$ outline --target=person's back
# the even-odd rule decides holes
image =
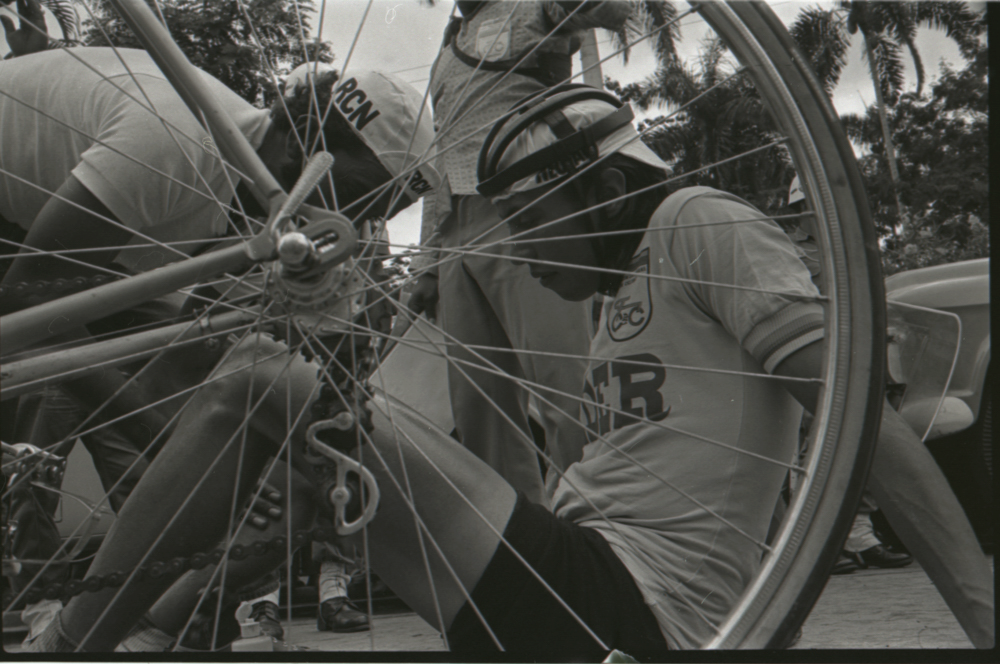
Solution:
[[[570,11],[559,2],[504,2],[458,3],[464,18],[449,28],[445,44],[433,68],[430,86],[434,106],[439,152],[438,170],[449,177],[451,194],[476,194],[475,166],[483,140],[494,122],[527,95],[566,81],[572,73],[571,55],[579,48],[577,30],[595,27],[621,27],[628,15],[628,6],[613,2],[581,3],[581,7]]]
[[[127,227],[163,242],[204,239],[226,233],[226,208],[234,194],[208,133],[201,126],[145,51],[103,48],[78,48],[70,50],[52,50],[0,62],[0,180],[0,217],[27,230],[51,196],[71,174]],[[256,149],[269,125],[268,111],[255,108],[208,74],[204,74],[213,93]],[[131,269],[146,270],[182,256],[161,247],[120,256],[118,260]],[[181,245],[176,248],[188,254],[196,245]]]

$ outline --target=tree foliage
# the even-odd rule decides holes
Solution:
[[[270,103],[276,93],[275,81],[306,60],[333,61],[330,44],[309,38],[315,7],[311,0],[160,0],[151,6],[165,21],[175,41],[192,63],[217,78],[250,102],[260,106]],[[106,0],[97,0],[95,15],[86,21],[85,41],[88,45],[142,48],[142,45]]]
[[[623,86],[609,81],[610,89],[645,110],[656,103],[666,105],[670,114],[641,122],[645,142],[679,174],[686,174],[679,186],[705,185],[725,190],[740,196],[766,212],[777,212],[787,196],[787,183],[791,178],[791,163],[786,149],[782,145],[766,146],[780,139],[762,101],[748,78],[739,71],[721,40],[713,39],[705,42],[696,66],[691,67],[674,58],[662,62],[655,74],[644,82]]]
[[[987,255],[988,184],[987,49],[979,40],[983,25],[962,3],[926,2],[904,9],[883,3],[851,3],[836,11],[806,7],[790,31],[829,93],[833,90],[845,65],[850,32],[863,24],[872,31],[873,63],[883,58],[887,63],[875,66],[887,98],[885,125],[875,105],[864,118],[845,118],[850,138],[869,152],[859,161],[885,252],[886,273]],[[643,109],[663,104],[670,114],[643,121],[644,141],[679,174],[688,174],[678,185],[704,184],[736,193],[769,214],[782,213],[793,171],[787,152],[781,146],[764,148],[777,138],[771,119],[754,87],[740,74],[721,41],[706,41],[697,62],[688,66],[673,57],[660,57],[656,73],[645,80],[624,87],[610,80],[607,87]],[[912,40],[917,24],[943,29],[971,62],[958,72],[945,67],[929,97],[903,92],[899,56],[905,47],[922,67]],[[898,154],[900,175],[896,189],[888,166],[885,126]]]
[[[651,45],[657,60],[661,62],[676,58],[676,42],[679,38],[678,10],[672,3],[664,0],[633,0],[629,19],[620,31],[611,31],[613,48],[621,51],[623,61],[627,64],[630,53],[630,45],[640,38],[648,34],[653,34]]]
[[[956,1],[896,2],[874,2],[867,0],[841,0],[837,9],[823,11],[818,9],[802,13],[791,28],[793,35],[809,40],[801,42],[825,85],[835,84],[841,64],[836,57],[816,57],[845,51],[852,35],[860,32],[876,98],[875,108],[879,115],[888,166],[892,183],[897,184],[900,179],[894,145],[891,136],[887,108],[897,103],[904,84],[902,53],[904,47],[909,51],[917,76],[917,95],[921,94],[925,76],[923,62],[915,43],[917,28],[922,25],[942,30],[957,43],[964,54],[971,53],[983,28],[978,16],[965,3]],[[902,204],[897,196],[896,205],[897,215],[902,213]]]
[[[965,67],[957,71],[942,64],[941,75],[928,98],[906,93],[890,111],[889,118],[898,152],[900,179],[897,190],[908,215],[901,224],[894,213],[891,184],[887,171],[881,131],[873,108],[864,116],[847,116],[842,119],[851,139],[871,150],[860,161],[874,217],[884,244],[883,265],[887,274],[906,269],[981,257],[988,255],[989,186],[988,47],[980,44]]]
[[[80,26],[79,13],[77,9],[77,0],[28,0],[37,8],[43,7],[49,10],[55,19],[61,33],[61,38],[49,36],[48,49],[80,45]],[[35,27],[46,33],[47,25],[44,16],[40,16],[37,20],[33,21],[30,15],[26,16],[22,14],[20,5],[17,13],[21,14],[21,25],[24,26],[26,22],[36,22]],[[0,7],[10,6],[13,12],[14,0],[0,0]]]
[[[63,39],[56,42],[62,45],[69,45],[78,42],[80,31],[80,26],[79,17],[72,0],[40,0],[41,4],[50,10],[55,18],[63,34]]]

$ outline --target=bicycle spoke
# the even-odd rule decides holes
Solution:
[[[177,484],[184,489],[170,499],[171,513],[155,514],[155,527],[137,525],[136,544],[124,553],[102,552],[97,566],[106,574],[111,561],[128,559],[125,582],[114,594],[115,599],[94,612],[98,615],[82,644],[105,622],[115,620],[114,601],[124,606],[140,592],[137,569],[159,559],[177,547],[165,537],[188,525],[200,494],[218,497],[206,510],[206,517],[226,530],[209,535],[207,528],[192,529],[192,541],[209,541],[224,554],[219,564],[206,575],[205,593],[176,610],[181,629],[174,645],[180,645],[191,632],[199,612],[212,618],[205,624],[211,650],[223,646],[222,614],[230,610],[221,590],[242,583],[243,568],[229,564],[233,547],[247,541],[248,523],[255,521],[249,506],[264,494],[264,481],[283,489],[284,527],[271,530],[285,536],[286,583],[290,591],[297,572],[292,570],[293,539],[300,526],[292,524],[293,490],[292,461],[301,455],[303,430],[342,406],[359,420],[350,434],[362,465],[378,471],[380,483],[384,475],[393,501],[399,501],[400,527],[406,529],[413,576],[430,587],[420,601],[420,614],[445,637],[444,646],[449,649],[447,617],[451,606],[450,584],[457,584],[464,601],[498,651],[511,650],[472,598],[473,588],[461,583],[461,552],[451,550],[428,506],[424,483],[428,476],[457,506],[473,515],[476,527],[486,524],[489,531],[575,620],[600,649],[615,646],[605,642],[584,616],[577,615],[560,595],[504,537],[503,530],[486,516],[491,512],[460,488],[462,480],[456,480],[436,457],[437,449],[425,443],[438,434],[422,433],[424,418],[418,406],[401,402],[392,395],[400,366],[393,367],[391,349],[403,362],[409,354],[436,356],[437,368],[470,384],[464,388],[483,409],[481,416],[509,431],[504,442],[519,453],[538,454],[566,496],[579,495],[578,505],[608,540],[633,576],[633,564],[649,573],[638,586],[644,594],[652,587],[665,598],[658,610],[686,612],[691,630],[706,634],[710,643],[760,644],[761,634],[782,632],[790,622],[780,612],[795,612],[785,598],[802,594],[806,607],[810,600],[801,580],[787,581],[794,567],[802,579],[809,575],[799,570],[822,558],[815,541],[829,538],[836,492],[846,485],[853,457],[865,446],[848,440],[860,426],[846,420],[864,418],[864,426],[870,426],[863,406],[871,386],[855,376],[880,364],[877,355],[878,336],[870,328],[878,326],[878,317],[864,311],[868,297],[868,266],[858,262],[857,235],[850,199],[859,196],[849,178],[841,175],[843,155],[835,153],[836,140],[814,139],[811,134],[824,131],[799,101],[817,106],[808,87],[797,80],[799,63],[786,55],[786,45],[746,17],[760,9],[733,11],[708,3],[694,3],[691,8],[667,16],[638,18],[624,29],[625,41],[601,39],[603,53],[598,53],[597,67],[642,42],[693,24],[690,17],[698,17],[697,29],[710,24],[729,44],[715,55],[724,61],[718,77],[702,85],[682,104],[672,104],[657,120],[648,122],[631,140],[647,140],[719,91],[754,86],[755,103],[771,112],[764,137],[752,147],[720,151],[695,164],[712,163],[669,175],[666,181],[595,204],[558,219],[548,218],[536,227],[518,226],[517,215],[488,224],[451,246],[437,247],[422,245],[406,253],[421,260],[419,270],[454,269],[463,260],[503,261],[510,259],[509,250],[520,243],[547,243],[577,240],[599,243],[610,238],[642,238],[634,233],[646,234],[647,241],[670,243],[675,236],[658,232],[699,233],[710,227],[733,234],[754,232],[755,224],[792,224],[805,219],[817,227],[823,267],[823,293],[797,289],[792,280],[778,282],[779,288],[697,278],[678,270],[673,273],[636,274],[618,265],[578,266],[553,253],[559,259],[517,258],[520,263],[561,271],[572,268],[602,275],[602,283],[614,283],[609,277],[639,277],[655,288],[695,289],[747,298],[764,295],[789,306],[818,303],[825,314],[823,367],[816,377],[789,378],[765,372],[755,364],[700,363],[682,355],[651,362],[637,355],[621,361],[606,346],[553,348],[496,347],[485,341],[464,343],[445,319],[433,323],[418,315],[402,295],[420,272],[398,274],[406,259],[386,265],[392,256],[386,253],[410,248],[390,240],[386,229],[395,229],[399,220],[373,218],[384,210],[395,211],[407,202],[409,178],[421,168],[434,166],[455,155],[468,142],[482,139],[494,122],[468,120],[485,108],[517,68],[529,61],[547,39],[561,37],[584,9],[582,3],[561,10],[559,18],[550,21],[531,50],[518,53],[507,71],[484,71],[485,58],[468,68],[473,74],[463,82],[456,78],[453,104],[436,118],[437,132],[429,147],[420,154],[412,153],[415,136],[410,136],[404,168],[392,170],[390,179],[349,203],[338,199],[333,170],[327,172],[317,192],[323,206],[359,220],[356,251],[324,285],[325,309],[303,304],[307,299],[282,301],[282,288],[297,277],[277,264],[256,266],[244,273],[208,278],[184,291],[190,300],[183,312],[197,306],[196,315],[159,320],[153,324],[127,329],[128,337],[170,323],[169,341],[151,343],[139,336],[129,348],[147,349],[104,355],[87,369],[74,369],[70,364],[14,389],[35,389],[79,376],[84,371],[105,370],[132,362],[124,381],[100,406],[88,410],[65,439],[45,442],[49,450],[78,437],[129,426],[129,417],[161,417],[168,422],[160,431],[150,431],[151,445],[131,463],[131,468],[96,500],[64,494],[65,499],[90,502],[86,509],[92,516],[109,510],[114,492],[125,484],[126,476],[169,438],[167,450],[186,449],[190,459],[207,460]],[[819,389],[821,402],[802,457],[784,458],[784,446],[756,446],[739,438],[729,439],[721,428],[704,427],[682,417],[665,420],[647,412],[653,406],[584,394],[566,387],[553,388],[526,368],[520,375],[505,366],[533,367],[532,361],[565,362],[586,367],[587,374],[603,365],[637,373],[667,371],[678,381],[699,378],[762,386],[795,385]],[[655,486],[667,505],[677,505],[714,533],[720,547],[737,547],[748,556],[759,558],[760,577],[746,580],[748,590],[741,602],[754,605],[749,609],[738,608],[728,617],[719,607],[737,599],[705,596],[713,558],[699,550],[690,554],[703,561],[672,575],[658,567],[660,552],[648,550],[633,537],[635,527],[659,532],[652,513],[639,509],[625,518],[604,506],[589,487],[578,486],[578,478],[588,478],[582,466],[570,473],[556,461],[562,457],[557,439],[541,452],[527,426],[528,402],[546,418],[564,418],[575,434],[586,435],[592,447]],[[763,211],[748,218],[722,218],[655,228],[601,230],[599,226],[577,235],[553,226],[583,214],[602,215],[606,208],[654,191],[665,194],[690,182],[723,181],[736,163],[756,163],[768,158],[778,159],[784,168],[802,171],[806,188],[811,188],[810,212],[774,215],[770,203],[759,207]],[[358,69],[364,40],[372,39],[377,26],[366,26],[374,1],[366,2],[352,36],[345,30],[333,64],[339,78],[326,101],[321,99],[316,81],[320,65],[312,50],[311,39],[319,47],[324,37],[323,18],[338,11],[335,4],[301,8],[295,1],[283,9],[291,19],[282,28],[289,41],[298,40],[296,47],[275,58],[268,55],[269,27],[255,25],[253,3],[237,0],[234,15],[247,25],[240,38],[259,61],[257,70],[280,92],[272,107],[272,118],[283,112],[294,126],[297,109],[282,93],[281,73],[294,62],[311,60],[312,75],[305,78],[313,114],[321,120],[318,130],[310,121],[307,135],[293,130],[288,141],[306,156],[319,149],[333,153],[339,146],[329,144],[323,126],[333,110],[337,87],[350,79],[352,66]],[[787,476],[792,482],[790,515],[784,519],[774,538],[766,537],[739,512],[726,502],[669,472],[615,431],[633,423],[664,442],[665,454],[688,449],[678,445],[667,450],[667,442],[708,446],[746,469],[766,469],[768,477]],[[153,178],[168,178],[172,185],[210,203],[213,210],[225,216],[230,234],[248,235],[266,224],[248,215],[239,196],[224,200],[242,182],[253,188],[245,173],[258,172],[246,163],[232,164],[215,152],[203,171],[196,166],[202,141],[182,130],[156,109],[154,88],[144,88],[142,76],[128,69],[128,54],[114,49],[127,74],[122,88],[116,80],[107,80],[153,117],[178,151],[176,161],[195,171],[192,178],[172,175],[116,150]],[[194,349],[198,343],[192,335],[207,327],[211,316],[233,311],[248,317],[215,338],[228,340],[211,357],[212,366],[178,366],[185,376],[203,370],[193,384],[179,380],[169,383],[158,370],[188,343]],[[86,262],[87,252],[112,252],[115,246],[43,251],[4,238],[3,244],[46,259],[59,260],[99,274],[128,279],[128,274],[112,266],[95,268]],[[518,211],[521,215],[556,191],[575,195],[577,185],[600,171],[609,155],[600,155]],[[179,259],[214,239],[162,242],[132,229],[132,248],[160,249]],[[33,578],[14,600],[18,602],[44,585],[43,574],[59,562],[62,553],[78,554],[82,545],[71,546],[68,539],[53,557],[31,561]],[[507,397],[483,387],[492,381],[506,382],[524,403],[525,412],[506,412]],[[22,361],[36,353],[74,352],[71,342],[62,341],[42,350],[20,351],[4,358],[4,363]],[[392,74],[433,79],[436,73],[432,65],[409,61]],[[380,538],[371,542],[368,524],[357,537],[364,561],[379,557]],[[477,46],[478,50],[496,45],[515,16],[513,4],[510,12],[502,12],[499,31]],[[115,400],[147,385],[153,386],[142,396],[141,406],[116,409]],[[373,627],[377,616],[371,596],[371,577],[365,569],[368,598],[366,615]],[[153,1],[153,10],[164,25],[174,7]],[[231,489],[212,486],[211,473],[235,478]],[[732,621],[748,621],[759,615],[770,615],[766,624],[746,629]],[[210,434],[219,434],[201,454],[184,446],[207,441]],[[224,409],[225,419],[211,420],[205,415],[208,405]],[[372,629],[368,645],[373,652],[386,647]],[[430,113],[431,86],[427,84],[420,113]],[[360,423],[364,417],[376,417],[377,429],[371,433]],[[602,318],[610,327],[615,311],[607,300]],[[87,535],[90,518],[75,527],[74,536]],[[19,478],[17,486],[7,486],[2,497],[7,498],[29,478]],[[103,219],[119,228],[128,228],[129,220]],[[262,468],[258,487],[248,483],[258,468]],[[81,139],[103,143],[70,126]],[[367,486],[361,482],[361,504],[366,506]],[[93,337],[95,342],[113,338],[110,332]],[[193,111],[198,121],[207,126],[203,112]],[[292,619],[291,596],[288,592],[287,619]],[[603,417],[615,422],[614,428],[600,424]],[[41,108],[33,111],[59,123]],[[561,82],[566,83],[585,73],[579,71]],[[649,96],[649,103],[667,103],[658,97]],[[228,403],[209,402],[226,394]],[[752,66],[730,64],[734,57]],[[152,482],[169,481],[161,472]],[[389,333],[389,320],[401,323]],[[110,347],[106,341],[91,357]],[[407,320],[414,330],[403,335]],[[543,229],[549,233],[544,239],[535,237]],[[301,104],[307,90],[302,90],[296,104]],[[216,142],[215,131],[207,129],[207,135]],[[43,467],[41,457],[29,466]],[[306,27],[318,15],[320,24]],[[278,461],[288,461],[282,474]],[[74,56],[78,62],[88,66],[85,58]],[[586,418],[575,411],[585,406]],[[20,181],[53,196],[37,185]],[[0,169],[0,175],[20,179]],[[646,109],[646,97],[637,97]],[[356,410],[371,409],[369,416]],[[674,514],[664,507],[665,518]],[[214,598],[208,590],[220,589]],[[347,446],[349,437],[338,438]],[[456,446],[455,454],[467,454]],[[549,422],[543,427],[548,437]]]

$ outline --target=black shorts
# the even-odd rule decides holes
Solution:
[[[611,649],[617,649],[640,660],[660,660],[668,648],[656,620],[626,567],[598,532],[557,517],[520,494],[503,537],[607,646],[601,646],[502,542],[470,596],[508,656],[522,660],[603,661]],[[452,653],[497,659],[497,647],[468,602],[461,608],[447,634]]]

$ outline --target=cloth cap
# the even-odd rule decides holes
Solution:
[[[406,180],[405,192],[412,201],[440,187],[440,176],[429,163],[421,163],[419,168],[413,168],[420,162],[430,160],[434,154],[434,129],[431,111],[423,102],[423,96],[411,85],[392,75],[369,71],[362,71],[337,80],[334,85],[332,106],[345,118],[352,129],[372,151],[394,179]],[[310,76],[336,70],[329,64],[312,62],[299,65],[287,77],[284,84],[284,97],[293,98],[300,87],[310,85]]]
[[[638,132],[632,124],[628,124],[597,141],[598,158],[615,153],[626,155],[646,164],[669,172],[668,166],[650,149],[643,142]],[[547,123],[540,119],[517,136],[504,152],[498,163],[497,172],[501,172],[516,162],[558,141],[558,137]],[[597,99],[587,99],[562,107],[561,111],[576,131],[591,125],[617,110],[611,103]],[[493,201],[501,200],[518,193],[546,185],[571,173],[558,167],[548,167],[516,182],[500,193],[492,197]],[[574,172],[579,170],[592,160],[582,155],[574,161]]]

